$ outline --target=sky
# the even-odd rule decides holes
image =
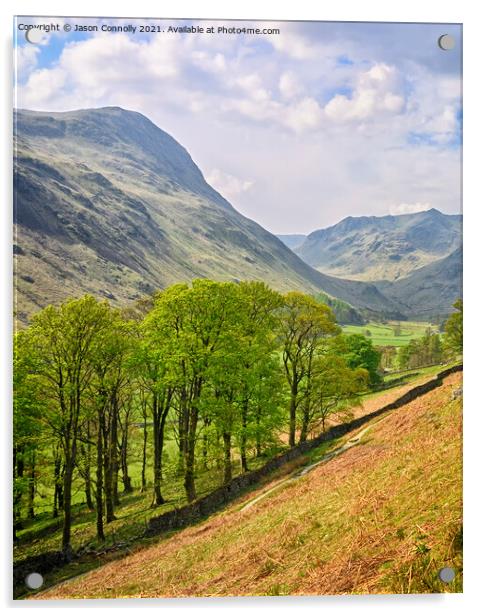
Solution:
[[[230,22],[179,20],[36,18],[21,17],[14,26],[16,74],[15,105],[20,108],[47,111],[59,111],[115,105],[143,113],[185,147],[210,183],[241,212],[274,233],[305,233],[334,224],[347,216],[401,214],[436,208],[448,214],[461,212],[461,26],[452,24],[404,24],[332,22]],[[280,34],[168,33],[169,26],[194,26],[204,27],[277,28]],[[60,31],[47,33],[35,30],[28,41],[19,24],[59,24]],[[438,46],[438,38],[449,33],[455,40],[455,48],[446,52]],[[137,32],[101,32],[101,26],[137,26]],[[139,33],[139,25],[149,23],[165,32]],[[75,25],[97,26],[98,31],[75,32]]]

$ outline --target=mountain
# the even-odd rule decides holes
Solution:
[[[305,240],[307,236],[302,234],[277,234],[276,237],[281,240],[284,244],[292,250],[294,250],[298,248],[302,245]]]
[[[253,279],[261,280],[282,291],[296,289],[311,293],[325,292],[358,308],[399,318],[400,314],[397,304],[384,296],[374,284],[341,280],[321,273],[310,267],[273,235],[238,212],[208,184],[186,150],[174,139],[141,114],[115,107],[56,113],[20,110],[15,113],[14,210],[15,237],[14,246],[17,319],[25,323],[31,314],[48,304],[85,293],[108,298],[116,305],[125,305],[155,290],[177,282],[206,277],[222,280]]]
[[[462,245],[462,215],[445,215],[434,208],[430,210],[407,215],[348,217],[331,227],[312,232],[294,251],[309,264],[327,274],[355,280],[375,281],[380,280],[395,280],[408,276],[415,270],[446,257]]]
[[[384,281],[376,283],[377,288],[383,293],[400,302],[400,308],[404,314],[411,318],[427,320],[439,315],[445,315],[453,311],[452,305],[457,298],[462,296],[462,248],[458,248],[448,256],[431,264],[417,270],[407,277],[394,282]]]

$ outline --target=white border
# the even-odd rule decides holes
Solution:
[[[482,303],[478,302],[482,263],[481,246],[480,185],[481,181],[480,130],[481,99],[480,84],[480,64],[482,40],[476,2],[467,0],[453,2],[425,0],[404,0],[395,3],[384,0],[345,0],[341,2],[318,3],[311,0],[295,0],[291,3],[245,0],[237,5],[217,0],[177,0],[171,3],[157,3],[141,0],[130,3],[112,3],[87,0],[74,4],[58,0],[5,0],[0,7],[0,24],[2,55],[1,105],[0,128],[2,139],[0,167],[3,198],[0,251],[1,314],[0,325],[1,354],[0,366],[2,401],[3,477],[2,504],[0,508],[3,535],[1,564],[2,604],[9,609],[45,612],[54,608],[66,610],[89,607],[93,614],[112,609],[154,609],[169,613],[191,611],[204,614],[220,610],[235,613],[276,609],[281,614],[291,614],[296,608],[318,613],[345,613],[351,610],[359,615],[407,613],[416,614],[444,613],[473,614],[481,604],[478,589],[482,576],[480,563],[481,547],[480,533],[481,503],[480,459],[482,428],[482,412],[477,384],[481,380],[480,341]],[[138,16],[262,19],[298,19],[362,21],[413,21],[464,23],[464,286],[466,339],[464,393],[464,516],[465,536],[464,559],[464,595],[420,596],[325,597],[310,599],[284,598],[217,600],[183,600],[60,602],[21,604],[11,602],[10,542],[10,447],[11,439],[10,416],[11,361],[9,340],[11,333],[11,146],[11,64],[12,18],[14,14]]]

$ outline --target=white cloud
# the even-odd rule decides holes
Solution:
[[[253,185],[253,182],[248,180],[243,180],[220,170],[216,168],[207,173],[206,181],[216,189],[221,194],[230,201],[234,201],[243,193],[251,189]]]
[[[282,36],[267,36],[267,39],[274,48],[275,50],[295,59],[300,60],[306,60],[320,58],[322,55],[320,45],[315,43],[300,33],[295,31],[287,31],[286,24],[284,24],[285,31],[284,31]]]
[[[346,215],[386,214],[388,203],[399,213],[431,205],[445,211],[455,211],[459,206],[460,152],[452,146],[459,127],[460,85],[459,76],[433,72],[422,63],[405,65],[364,44],[356,48],[351,37],[325,40],[324,36],[304,36],[302,27],[283,22],[281,35],[264,38],[236,37],[161,36],[133,39],[124,34],[96,35],[89,39],[67,44],[58,60],[48,68],[34,63],[38,55],[22,58],[25,80],[17,87],[19,107],[50,111],[116,105],[144,113],[186,147],[198,165],[207,172],[207,179],[243,212],[277,232],[305,232],[333,223]],[[415,132],[430,136],[415,143],[408,138]],[[347,54],[352,64],[337,63],[338,56]]]
[[[291,71],[284,71],[280,77],[279,82],[279,90],[282,98],[289,100],[297,97],[303,92],[303,88],[300,82],[298,77]]]
[[[306,97],[296,104],[287,108],[285,114],[285,123],[297,133],[302,133],[308,130],[314,130],[320,127],[323,117],[323,112],[319,104],[314,98]]]
[[[422,129],[431,135],[432,140],[441,143],[447,143],[451,140],[457,127],[456,109],[452,106],[445,106],[441,112],[431,117],[422,125]]]
[[[22,76],[33,70],[36,66],[38,61],[38,55],[40,51],[40,48],[33,44],[30,44],[17,47],[15,55],[16,67],[17,73],[19,78],[22,79]]]
[[[400,113],[404,107],[404,99],[402,91],[400,76],[396,68],[382,63],[378,63],[368,70],[358,75],[353,93],[350,97],[343,94],[336,94],[325,106],[326,115],[331,119],[336,121],[365,120],[381,113]]]
[[[219,73],[223,73],[227,70],[227,65],[225,57],[222,53],[216,53],[212,54],[205,51],[195,50],[192,54],[193,63],[206,72]]]
[[[431,209],[432,205],[429,203],[420,203],[402,203],[395,205],[390,205],[389,211],[391,215],[411,214],[413,213],[427,211]]]

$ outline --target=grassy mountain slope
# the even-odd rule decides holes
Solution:
[[[427,211],[404,215],[375,217],[377,216],[349,217],[331,227],[312,232],[300,246],[294,249],[307,263],[328,274],[350,279],[370,281],[383,280],[396,280],[406,277],[415,270],[445,257],[461,246],[462,217],[458,215],[446,215],[435,209]]]
[[[415,318],[429,319],[435,315],[448,314],[453,310],[452,306],[455,300],[462,295],[462,248],[458,248],[447,257],[417,270],[407,277],[393,282],[384,281],[377,283],[377,287],[385,294],[400,301],[401,309],[404,313]]]
[[[399,308],[373,285],[336,279],[314,270],[288,249],[281,241],[254,222],[241,215],[217,192],[209,186],[185,149],[141,114],[112,107],[59,113],[17,111],[15,117],[15,211],[16,307],[19,320],[25,322],[30,314],[49,303],[87,292],[108,298],[118,305],[126,304],[154,290],[176,282],[206,277],[222,280],[259,279],[282,291],[297,289],[312,293],[322,290],[357,307],[397,315]]]
[[[282,486],[249,508],[242,511],[243,505],[257,496],[256,492],[244,497],[224,512],[158,543],[35,596],[42,599],[61,598],[268,595],[298,595],[364,593],[421,593],[461,591],[461,409],[460,398],[452,399],[452,390],[460,386],[461,374],[447,377],[441,387],[373,422],[357,444],[296,481]],[[446,565],[456,569],[456,580],[447,586],[438,579],[438,571]]]

